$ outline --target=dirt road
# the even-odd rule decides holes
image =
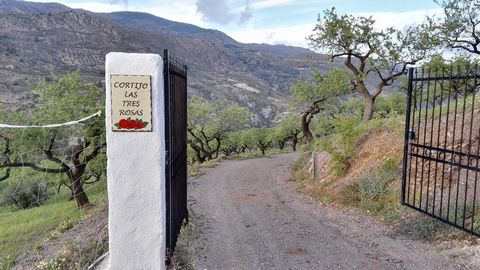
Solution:
[[[464,258],[462,254],[452,254],[444,250],[437,250],[431,245],[397,236],[383,224],[366,215],[354,210],[342,210],[326,207],[295,191],[294,183],[290,181],[290,164],[298,156],[294,154],[283,154],[275,157],[240,161],[225,161],[215,168],[207,169],[204,175],[190,181],[189,190],[193,210],[202,222],[199,235],[193,242],[193,268],[198,269],[421,269],[480,269],[472,257]]]

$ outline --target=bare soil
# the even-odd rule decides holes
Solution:
[[[465,247],[460,244],[437,247],[431,243],[420,242],[399,235],[383,223],[357,210],[326,206],[297,192],[291,178],[290,165],[299,155],[294,153],[278,155],[274,157],[239,161],[225,161],[215,168],[204,169],[204,175],[190,180],[189,189],[192,210],[201,221],[198,230],[198,235],[191,239],[190,265],[195,269],[423,269],[478,269],[480,262],[480,250],[476,247]]]

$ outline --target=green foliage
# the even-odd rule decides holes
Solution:
[[[333,128],[333,134],[327,138],[324,138],[321,143],[321,147],[332,155],[333,167],[338,177],[344,175],[348,169],[356,154],[356,143],[358,138],[362,131],[361,121],[356,117],[342,117],[335,119],[335,124]]]
[[[355,183],[345,189],[342,194],[342,200],[349,205],[358,206],[371,212],[374,214],[383,214],[389,218],[394,218],[399,214],[400,208],[398,204],[398,199],[395,200],[396,196],[389,191],[389,186],[399,175],[398,169],[394,160],[387,160],[378,171],[368,171],[363,173]]]
[[[4,129],[0,131],[0,151],[3,155],[3,161],[0,165],[0,176],[12,168],[29,168],[37,172],[69,176],[68,180],[57,176],[58,185],[70,186],[73,182],[83,184],[88,175],[101,175],[105,167],[106,157],[98,158],[105,146],[105,125],[102,117],[92,119],[86,123],[65,127],[48,129],[38,128],[14,129]],[[103,90],[89,83],[81,82],[77,72],[60,76],[52,75],[50,82],[42,81],[36,86],[34,91],[38,94],[38,106],[32,109],[20,111],[13,114],[0,113],[0,122],[5,123],[24,125],[42,125],[66,122],[82,118],[103,110]],[[86,168],[84,172],[76,174],[79,170],[86,163]],[[73,176],[78,177],[74,182]],[[72,155],[74,150],[77,155]]]
[[[87,192],[91,200],[97,207],[80,210],[72,202],[67,200],[71,195],[67,192],[63,192],[49,199],[40,207],[36,207],[20,211],[14,207],[0,207],[0,262],[2,257],[7,258],[9,255],[13,262],[19,255],[30,251],[34,248],[37,250],[42,250],[39,246],[45,238],[50,237],[55,234],[57,230],[63,228],[63,224],[69,224],[74,220],[76,224],[83,218],[104,208],[106,202],[105,189],[106,181],[102,181],[102,184],[98,184],[88,189]]]
[[[303,134],[306,140],[310,142],[314,139],[313,135],[309,129],[310,123],[315,115],[320,114],[321,117],[334,114],[339,102],[339,98],[347,94],[349,90],[350,77],[346,71],[336,68],[334,68],[322,75],[319,71],[314,72],[311,81],[302,80],[296,83],[292,87],[292,104],[296,106],[300,106],[302,111],[301,125]]]
[[[239,155],[240,153],[245,152],[246,149],[249,145],[248,139],[245,131],[235,131],[237,132],[232,132],[228,133],[226,137],[223,141],[222,144],[222,148],[221,150],[223,154],[227,157],[228,157],[234,154]]]
[[[396,92],[388,95],[379,96],[376,101],[375,105],[374,114],[374,118],[387,118],[391,116],[398,115],[405,115],[406,109],[406,94],[400,92]]]
[[[0,270],[9,270],[13,268],[15,266],[16,262],[16,261],[13,256],[7,255],[9,256],[2,257],[4,256],[0,256]]]
[[[347,71],[335,67],[323,74],[318,71],[313,72],[311,81],[302,80],[296,83],[292,87],[292,96],[294,104],[312,103],[318,100],[334,98],[348,94],[349,90],[350,76]]]
[[[340,109],[340,113],[346,116],[354,117],[358,117],[360,115],[364,108],[364,103],[360,98],[356,97],[352,97],[348,99],[341,103]]]
[[[445,59],[441,56],[436,56],[428,62],[424,63],[423,67],[425,72],[424,76],[447,77],[452,77],[452,80],[440,80],[432,82],[428,85],[429,91],[416,91],[417,97],[418,100],[422,99],[422,102],[437,106],[443,104],[448,98],[453,99],[463,98],[472,94],[477,88],[478,84],[475,79],[455,79],[457,75],[461,76],[465,75],[469,75],[473,77],[473,73],[476,72],[475,68],[478,64],[478,60],[458,56],[451,59]]]
[[[192,151],[195,156],[195,160],[201,163],[205,161],[218,157],[220,151],[223,143],[229,133],[240,130],[247,127],[252,115],[247,109],[236,104],[232,104],[224,102],[210,102],[193,96],[188,103],[188,142]]]
[[[383,30],[374,29],[375,22],[372,17],[368,17],[348,15],[338,15],[335,8],[324,11],[324,15],[319,17],[313,33],[309,38],[312,47],[327,53],[334,59],[346,55],[345,64],[355,78],[351,82],[355,91],[363,96],[365,103],[363,118],[364,123],[372,119],[375,98],[380,95],[384,87],[391,85],[396,80],[405,74],[408,65],[412,65],[425,58],[430,54],[432,47],[432,38],[430,34],[432,26],[429,22],[401,31],[390,28]],[[366,83],[367,77],[376,77],[376,88],[369,90]]]
[[[274,128],[272,132],[272,140],[274,144],[280,145],[284,144],[289,141],[293,148],[296,150],[296,146],[300,139],[301,130],[300,127],[300,117],[292,114],[290,114],[283,118]]]
[[[266,128],[256,128],[248,130],[248,134],[249,140],[254,143],[255,146],[261,151],[264,156],[266,152],[266,151],[272,147],[273,135],[274,131],[273,133],[272,129]]]
[[[448,230],[445,225],[439,221],[427,216],[423,216],[415,219],[405,224],[400,228],[400,232],[416,239],[425,240],[431,240],[435,239],[439,232]]]
[[[333,104],[326,113],[321,113],[312,121],[311,126],[313,133],[319,137],[324,137],[332,134],[336,132],[336,127],[338,124],[338,119],[349,118],[356,118],[360,115],[363,110],[364,104],[361,99],[354,97],[349,98]]]
[[[41,125],[66,122],[74,120],[90,115],[103,109],[103,90],[89,83],[85,83],[81,82],[78,73],[73,73],[60,76],[54,75],[51,82],[42,81],[35,87],[34,92],[39,95],[38,107],[13,114],[0,114],[0,122],[24,125]],[[94,121],[88,125],[75,125],[68,128],[56,129],[42,129],[2,130],[0,133],[9,138],[19,138],[10,145],[16,157],[21,155],[24,160],[37,159],[43,155],[30,150],[34,149],[42,149],[47,145],[50,138],[54,135],[58,138],[58,144],[56,148],[63,149],[67,144],[73,133],[86,143],[86,141],[93,140],[97,143],[104,140],[104,121]],[[62,153],[54,153],[61,155]]]
[[[196,161],[197,163],[197,158],[194,151],[189,144],[188,146],[187,144],[187,164],[189,165],[193,165]]]
[[[335,123],[335,119],[328,115],[324,115],[320,114],[320,115],[312,120],[310,127],[312,131],[312,133],[316,135],[318,137],[322,138],[332,134],[334,130]]]
[[[478,35],[477,29],[480,22],[480,1],[476,0],[435,0],[443,9],[445,15],[438,18],[432,17],[429,19],[437,24],[435,33],[438,43],[454,49],[458,49],[466,53],[480,54],[478,46],[480,42]]]
[[[319,16],[314,32],[309,38],[311,46],[320,50],[325,50],[332,56],[349,54],[354,57],[359,58],[366,55],[372,67],[381,72],[382,68],[390,70],[392,66],[412,60],[423,59],[428,50],[432,48],[432,43],[433,37],[428,33],[431,29],[430,25],[422,24],[416,27],[411,27],[404,31],[399,31],[393,28],[388,28],[384,30],[378,30],[374,27],[375,21],[372,17],[368,17],[348,15],[338,15],[335,8],[324,10],[323,17]],[[367,77],[367,73],[357,75],[363,80]]]
[[[41,181],[32,181],[19,183],[15,183],[11,184],[1,192],[3,193],[0,196],[0,207],[13,205],[21,209],[27,209],[33,207],[41,206],[52,194],[52,193],[48,191],[48,186],[45,181],[39,180]]]
[[[384,178],[383,175],[379,175],[368,173],[361,176],[358,185],[358,195],[361,202],[374,201],[378,200],[387,193],[387,189],[389,180]]]
[[[209,102],[193,96],[189,101],[188,106],[188,123],[189,129],[196,131],[203,131],[210,137],[219,134],[224,135],[229,132],[239,130],[246,127],[253,115],[247,109],[236,104],[231,104],[223,102]]]

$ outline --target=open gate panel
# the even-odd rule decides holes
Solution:
[[[480,183],[478,183],[480,168],[480,97],[477,92],[480,83],[477,77],[477,68],[461,68],[444,70],[410,69],[408,79],[408,91],[402,183],[402,203],[412,208],[474,235],[480,236],[480,214],[479,195]]]

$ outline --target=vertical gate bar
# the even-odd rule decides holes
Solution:
[[[427,132],[428,117],[429,111],[428,112],[429,106],[428,102],[430,93],[430,79],[428,79],[426,84],[427,90],[425,104],[425,115],[424,120],[423,141],[423,145],[426,145],[427,141],[426,142]],[[419,204],[419,208],[422,209],[423,188],[424,182],[425,158],[421,158],[422,165],[420,179],[420,193]],[[430,78],[430,69],[428,69],[427,74],[427,78]],[[424,148],[424,156],[426,153],[427,148]],[[425,211],[427,211],[428,206],[426,204]],[[425,73],[425,71],[423,68],[423,73]],[[427,189],[428,191],[428,187],[427,185]],[[430,161],[427,162],[430,163]],[[432,150],[427,150],[430,151]]]
[[[422,67],[421,72],[421,76],[420,95],[419,94],[420,99],[418,105],[419,106],[418,117],[418,122],[416,139],[418,143],[420,140],[420,130],[421,124],[422,104],[423,97],[424,79],[424,70]],[[415,157],[415,170],[414,187],[413,206],[416,207],[416,199],[417,187],[417,183],[418,161],[418,157]],[[416,92],[418,95],[418,88]],[[421,203],[420,201],[420,207],[418,208],[421,208]],[[417,151],[419,151],[418,147],[417,146]],[[417,83],[415,87],[418,87]]]
[[[164,87],[165,121],[165,139],[166,137],[165,145],[166,151],[165,156],[166,184],[165,182],[166,194],[166,221],[167,255],[167,262],[169,259],[172,246],[172,237],[171,230],[172,232],[171,207],[171,181],[170,154],[171,148],[170,143],[171,139],[170,110],[171,103],[170,102],[170,71],[169,52],[165,48],[164,53]]]
[[[185,105],[183,110],[184,118],[185,121],[183,138],[184,138],[183,142],[185,149],[185,169],[184,174],[185,180],[184,178],[185,188],[185,199],[184,209],[185,213],[184,214],[187,224],[189,220],[188,204],[187,202],[188,194],[187,183],[188,177],[186,160],[187,156],[187,132],[188,108],[186,104],[188,104],[188,68],[186,64],[183,66],[185,74],[184,99],[183,101]]]
[[[448,88],[447,111],[446,116],[446,121],[444,139],[444,149],[447,150],[448,146],[447,147],[448,139],[448,128],[449,124],[450,108],[451,90],[450,85],[449,83]],[[443,162],[442,165],[442,184],[441,188],[440,209],[440,217],[442,216],[443,208],[444,189],[445,171],[445,166],[446,162]],[[449,78],[449,82],[451,82],[452,78],[451,68],[450,70]],[[443,76],[442,80],[442,84],[445,85],[445,76]],[[444,161],[447,159],[446,154],[444,154]],[[445,73],[445,69],[443,69],[443,73]]]
[[[436,146],[438,150],[440,147],[441,121],[442,117],[443,90],[440,86],[440,101],[438,102],[439,110],[438,124],[437,131],[437,141]],[[438,168],[438,162],[435,162],[435,172],[433,196],[432,214],[435,214],[436,207],[436,194],[437,188]],[[438,83],[438,67],[435,72],[435,81],[434,79],[435,87],[435,91],[436,91]],[[437,159],[439,159],[439,153],[441,153],[437,151]],[[432,131],[433,133],[433,129],[432,127]],[[437,103],[434,104],[437,105]]]
[[[453,127],[452,144],[451,148],[452,152],[450,164],[449,179],[449,190],[448,194],[447,213],[447,221],[451,220],[450,219],[450,211],[451,193],[452,181],[453,171],[453,167],[455,156],[455,154],[453,154],[455,150],[454,146],[455,146],[456,125],[457,114],[458,110],[458,98],[455,94],[455,104],[453,120],[454,120]],[[450,92],[451,94],[452,86],[452,80],[451,80],[449,86]],[[451,74],[453,74],[453,68],[451,68]],[[458,82],[458,72],[456,78]]]
[[[471,96],[472,98],[471,110],[470,115],[470,126],[469,131],[468,148],[467,163],[470,167],[472,165],[470,161],[471,161],[471,153],[472,135],[474,116],[475,95],[476,97],[475,89],[475,85],[473,89],[474,90]],[[465,191],[464,201],[463,220],[462,227],[464,227],[465,229],[466,212],[468,188],[469,176],[469,171],[471,170],[467,170],[466,174]],[[465,98],[466,100],[468,94],[467,92],[467,88],[465,88]],[[470,72],[466,72],[467,74]]]
[[[465,93],[463,97],[462,116],[461,134],[460,137],[460,152],[463,152],[463,144],[464,140],[463,135],[464,137],[465,118],[466,102],[467,98],[465,94],[466,94],[467,90],[466,92],[467,77],[465,75],[464,80],[464,87]],[[460,178],[460,174],[462,170],[463,169],[459,166],[457,177],[457,188],[456,193],[455,214],[455,223],[457,223],[458,211],[459,195],[461,179]],[[459,160],[459,164],[462,164],[462,158],[460,155]],[[458,92],[462,90],[458,89],[457,92]],[[458,69],[456,73],[459,73]],[[459,96],[459,93],[456,95]]]
[[[437,90],[436,84],[436,80],[437,74],[435,73],[434,75],[435,77],[433,89],[432,101],[432,113],[431,118],[430,139],[430,147],[433,147],[433,138],[434,128],[435,112],[436,102],[435,104],[436,96],[436,88]],[[428,207],[430,191],[430,187],[431,169],[431,165],[432,161],[428,161],[428,175],[427,179],[426,208],[427,213],[428,211]],[[430,149],[430,156],[432,155],[432,151]],[[430,75],[431,74],[431,70],[430,69],[429,74]],[[434,202],[435,198],[433,198]],[[434,212],[434,210],[431,211]]]
[[[407,165],[408,153],[410,138],[410,116],[412,101],[412,97],[413,75],[413,68],[410,68],[408,72],[408,78],[407,101],[406,120],[405,124],[404,145],[403,161],[402,176],[401,200],[402,205],[405,204],[405,195],[407,172]]]
[[[477,188],[478,170],[479,169],[475,170],[475,174],[474,181],[475,179],[474,186],[473,204],[472,209],[472,215],[471,230],[473,231],[474,230],[475,216],[476,200]],[[477,91],[477,86],[478,88],[477,82],[477,78],[478,66],[476,63],[474,70],[474,96]],[[480,154],[480,141],[477,141],[477,156]],[[476,168],[478,168],[479,164],[479,160],[477,157],[476,161]],[[474,107],[472,105],[472,111],[474,111]],[[480,133],[480,127],[479,129],[479,135]]]
[[[169,97],[170,109],[170,116],[169,123],[171,131],[170,134],[170,165],[169,163],[171,176],[170,179],[170,183],[171,197],[170,202],[171,216],[171,252],[175,252],[174,251],[177,235],[177,225],[178,221],[177,204],[177,196],[178,196],[176,187],[177,183],[175,178],[177,173],[175,169],[175,165],[176,153],[175,145],[174,134],[176,134],[176,128],[174,120],[175,116],[175,108],[177,105],[175,102],[175,93],[177,89],[175,82],[176,73],[175,68],[175,64],[174,60],[169,56],[169,61],[170,65],[169,67],[170,71],[169,81],[170,87],[169,91],[170,99]]]
[[[415,68],[412,72],[411,74],[412,78],[412,82],[410,94],[411,94],[414,100],[413,101],[413,112],[411,113],[412,117],[411,126],[409,131],[410,135],[408,140],[410,145],[410,141],[410,140],[414,140],[415,122],[415,118],[417,106],[417,95],[416,91],[417,87],[417,83],[415,80],[415,91],[413,85],[414,77],[416,80],[417,76],[417,68]],[[413,157],[406,155],[409,160],[408,175],[407,196],[407,203],[410,203],[411,178],[412,170],[412,161]],[[410,146],[410,151],[412,151],[412,147]]]

